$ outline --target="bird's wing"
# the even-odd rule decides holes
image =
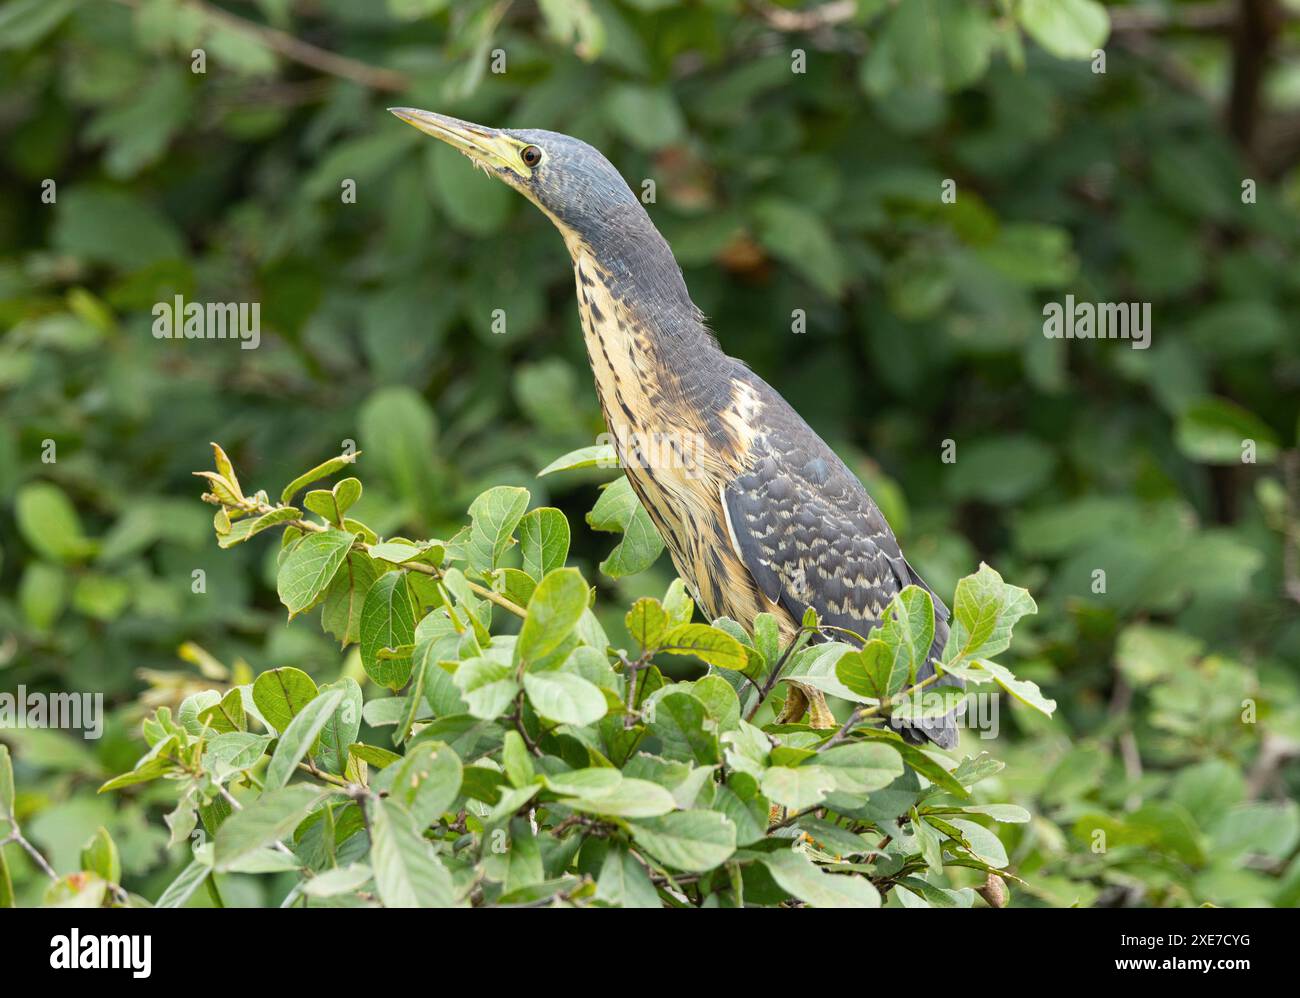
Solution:
[[[936,635],[925,665],[917,673],[921,680],[934,673],[928,660],[941,654],[948,635],[948,609],[908,564],[885,518],[859,481],[801,418],[780,399],[777,419],[770,405],[753,438],[746,468],[722,491],[737,554],[767,598],[787,609],[797,621],[809,606],[816,610],[823,623],[845,628],[864,636],[877,624],[890,600],[905,586],[915,584],[930,592],[935,605]],[[918,724],[933,740],[948,748],[956,739],[950,717]]]

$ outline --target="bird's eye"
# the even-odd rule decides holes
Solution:
[[[542,161],[542,151],[536,145],[529,145],[522,149],[520,155],[523,163],[530,168],[537,166]]]

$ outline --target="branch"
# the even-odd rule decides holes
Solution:
[[[1274,40],[1281,25],[1276,0],[1240,0],[1233,38],[1232,80],[1227,112],[1227,124],[1230,132],[1249,156],[1253,154],[1264,78],[1271,59]]]
[[[781,7],[767,0],[751,0],[749,6],[765,24],[776,30],[790,33],[807,32],[851,21],[857,13],[857,3],[853,0],[834,0],[818,6],[801,10],[793,10]]]
[[[892,706],[920,690],[936,682],[941,678],[941,673],[937,672],[905,690],[899,692],[874,706],[867,706],[855,709],[836,733],[818,747],[818,751],[823,751],[843,741],[860,721],[872,716],[878,715],[886,708]]]
[[[1296,603],[1300,603],[1300,451],[1290,450],[1282,454],[1281,462],[1286,503],[1283,523],[1282,554],[1284,589],[1287,596]]]
[[[13,826],[13,830],[7,838],[0,841],[0,848],[9,843],[17,844],[26,851],[39,868],[52,880],[58,881],[57,874],[39,851],[22,835],[12,817],[10,821]]]
[[[408,78],[400,72],[376,66],[320,48],[285,31],[248,20],[200,0],[186,0],[187,6],[200,13],[209,21],[251,39],[288,60],[332,76],[348,80],[371,89],[396,92],[406,90],[410,84]],[[115,0],[121,4],[137,10],[142,0]]]
[[[1236,22],[1235,4],[1229,1],[1181,5],[1171,9],[1140,7],[1108,8],[1112,34],[1149,33],[1171,30],[1214,32],[1230,26]]]

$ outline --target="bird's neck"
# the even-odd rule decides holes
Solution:
[[[596,231],[584,232],[560,227],[574,263],[579,305],[599,291],[616,306],[617,320],[604,334],[606,338],[624,342],[635,331],[649,351],[657,355],[656,362],[671,368],[686,362],[698,369],[709,364],[716,368],[726,359],[707,325],[705,317],[691,299],[683,275],[667,243],[638,203],[635,209]],[[584,329],[590,339],[592,324],[584,321]]]

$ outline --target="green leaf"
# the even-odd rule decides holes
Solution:
[[[652,151],[679,141],[685,133],[685,119],[669,88],[653,88],[636,84],[620,84],[607,89],[601,106],[607,122],[624,136],[626,140],[642,150]]]
[[[441,862],[407,810],[389,799],[370,799],[366,804],[372,841],[370,859],[377,892],[385,907],[396,908],[450,907],[456,902],[451,876]]]
[[[966,691],[946,685],[929,687],[911,692],[896,703],[891,710],[891,716],[899,719],[912,721],[939,718],[955,711],[968,695]]]
[[[706,872],[723,863],[734,853],[736,846],[736,828],[728,819],[716,811],[692,810],[671,813],[659,817],[629,822],[633,839],[655,858],[669,867],[688,872]]]
[[[1048,52],[1062,59],[1090,59],[1094,51],[1103,47],[1109,33],[1109,17],[1103,5],[1095,0],[1018,0],[1016,16],[1026,32]]]
[[[170,884],[158,898],[155,908],[181,908],[211,873],[211,867],[196,859],[190,862]]]
[[[664,653],[694,655],[713,667],[742,671],[749,665],[749,656],[744,646],[735,638],[718,628],[703,623],[691,623],[674,627],[663,635],[658,649]]]
[[[262,848],[287,837],[330,792],[309,784],[294,784],[263,794],[240,810],[234,812],[222,823],[215,836],[214,857],[214,869],[220,872],[227,872],[242,859]]]
[[[295,507],[281,507],[258,517],[239,520],[232,525],[229,533],[218,536],[218,546],[227,549],[245,541],[270,528],[301,517],[301,512]]]
[[[660,908],[661,904],[657,890],[643,866],[632,856],[630,851],[621,845],[615,845],[607,851],[596,881],[596,899],[609,904],[625,908]]]
[[[517,788],[532,784],[535,780],[536,775],[528,749],[518,731],[506,731],[502,748],[502,767],[511,785]]]
[[[635,602],[624,618],[629,635],[644,649],[656,649],[670,626],[669,617],[660,602],[652,597],[642,597]]]
[[[324,870],[303,884],[302,892],[310,898],[329,898],[352,893],[358,890],[372,879],[372,871],[369,865],[362,863],[355,863],[347,866]]]
[[[754,208],[758,238],[763,245],[813,285],[831,298],[838,298],[844,290],[847,280],[842,254],[828,228],[819,216],[802,205],[786,199],[769,197],[759,201]]]
[[[310,676],[298,669],[291,667],[284,667],[259,674],[252,687],[253,702],[261,716],[278,732],[284,732],[291,722],[318,694],[317,686]]]
[[[476,657],[460,662],[453,679],[472,716],[487,720],[495,719],[505,712],[519,691],[519,686],[511,669],[507,666],[485,657]]]
[[[82,848],[80,860],[81,868],[95,873],[108,883],[120,883],[122,873],[121,862],[117,847],[107,830],[101,825],[96,832]]]
[[[720,675],[711,674],[700,678],[691,687],[690,693],[704,705],[709,716],[715,722],[718,733],[729,731],[738,727],[740,716],[740,703],[735,688]]]
[[[1276,434],[1253,413],[1231,401],[1219,398],[1202,398],[1188,405],[1179,415],[1174,436],[1179,448],[1191,460],[1220,465],[1242,465],[1248,443],[1254,443],[1254,458],[1257,463],[1269,464],[1276,460],[1279,449]]]
[[[895,655],[882,639],[875,638],[865,643],[861,650],[846,652],[835,665],[836,677],[847,689],[865,698],[880,700],[886,699],[901,691],[908,677],[906,660]]]
[[[619,467],[616,451],[612,445],[604,444],[584,447],[572,451],[554,460],[538,473],[538,477],[561,471],[574,470],[592,467],[613,468]]]
[[[9,749],[7,745],[0,743],[0,839],[7,838],[12,832],[14,825],[15,809],[15,787],[12,764]]]
[[[648,569],[660,556],[664,545],[649,516],[641,505],[627,478],[623,476],[616,479],[604,488],[596,504],[586,517],[587,522],[594,530],[623,533],[623,539],[600,565],[600,571],[612,578],[622,578]]]
[[[769,767],[763,774],[761,782],[762,793],[772,801],[794,811],[800,811],[822,802],[827,794],[838,788],[839,779],[834,772],[816,765],[802,765],[797,767],[779,766]]]
[[[58,192],[58,213],[53,232],[53,244],[56,249],[90,262],[101,263],[118,271],[133,270],[185,258],[185,248],[181,234],[172,221],[157,207],[143,196],[116,189],[78,187]]]
[[[277,577],[277,591],[282,602],[288,609],[292,617],[314,605],[341,567],[356,539],[353,534],[341,530],[329,529],[306,537],[291,549],[280,568]]]
[[[527,607],[527,614],[515,648],[516,661],[532,662],[543,658],[558,648],[571,633],[587,608],[589,595],[588,587],[577,569],[563,568],[549,573],[538,585]]]
[[[500,230],[516,208],[515,199],[504,185],[469,168],[462,157],[453,148],[434,142],[426,150],[432,189],[441,207],[454,228],[473,236],[486,236]]]
[[[294,772],[298,764],[311,749],[334,710],[344,701],[344,690],[336,689],[326,693],[322,693],[305,706],[293,719],[281,735],[264,777],[265,790],[275,790],[285,786]]]
[[[543,783],[547,789],[557,794],[579,797],[594,798],[607,796],[617,789],[623,780],[623,776],[620,770],[607,767],[589,767],[581,769],[568,770],[543,776]]]
[[[835,789],[843,793],[858,794],[885,788],[897,778],[903,775],[904,768],[902,759],[898,752],[887,743],[856,742],[834,746],[814,756],[810,762],[831,775],[835,783]]]
[[[909,585],[899,592],[886,608],[877,637],[889,648],[895,661],[894,670],[900,670],[909,683],[914,682],[919,668],[926,662],[930,647],[934,639],[935,626],[933,600],[927,591],[915,585]]]
[[[217,735],[209,739],[204,754],[204,765],[213,768],[223,765],[235,770],[243,770],[251,768],[259,762],[267,747],[273,739],[271,735],[260,735],[244,731],[235,731]]]
[[[972,821],[948,817],[945,822],[960,833],[966,847],[977,858],[991,866],[999,869],[1007,866],[1009,861],[1004,847],[996,835],[988,829]]]
[[[20,534],[37,553],[56,561],[77,561],[87,556],[95,551],[95,543],[85,536],[75,508],[64,492],[54,484],[37,481],[28,484],[19,489],[14,501],[14,512]]]
[[[886,24],[879,58],[890,60],[895,80],[903,86],[937,90],[955,91],[971,84],[983,75],[989,63],[996,38],[989,14],[981,6],[961,0],[913,0],[897,6]]]
[[[56,29],[82,0],[15,0],[0,9],[0,50],[13,50],[30,48]]]
[[[343,454],[325,461],[292,481],[281,493],[280,500],[281,504],[288,504],[297,492],[309,484],[334,474],[354,463],[361,452],[357,451],[349,454]]]
[[[380,652],[385,649],[397,649],[413,644],[415,628],[414,612],[403,571],[386,572],[376,580],[367,593],[363,603],[359,627],[362,664],[372,681],[395,690],[400,689],[411,678],[412,660],[410,654],[391,658],[380,658]]]
[[[674,811],[677,805],[670,791],[656,783],[634,778],[623,778],[610,791],[598,794],[590,793],[575,797],[562,798],[559,803],[576,811],[598,815],[628,819],[657,817]]]
[[[363,743],[354,743],[348,746],[349,755],[365,762],[369,765],[381,770],[404,758],[388,749]]]
[[[481,571],[490,571],[498,567],[501,558],[511,543],[513,533],[523,517],[530,500],[528,490],[516,487],[500,486],[490,489],[478,496],[469,507],[471,522],[467,550],[470,566]]]
[[[666,758],[697,762],[703,765],[710,765],[719,761],[717,735],[705,729],[705,723],[709,720],[707,710],[701,701],[689,693],[671,689],[653,701],[653,712],[648,726],[652,734],[659,738],[662,744],[662,753]]]
[[[1057,463],[1057,457],[1050,448],[1035,438],[1020,434],[1009,435],[977,440],[962,445],[958,460],[947,474],[945,485],[949,494],[956,499],[975,499],[998,504],[1017,504],[1048,484]]]
[[[865,877],[824,872],[802,854],[788,849],[763,855],[761,860],[779,886],[796,898],[815,908],[880,908],[880,896],[874,886]]]
[[[962,579],[957,586],[950,634],[943,656],[944,663],[960,663],[976,657],[989,658],[1009,648],[1013,625],[1023,616],[1037,612],[1037,606],[1027,590],[1006,584],[998,573],[982,562],[979,571]]]
[[[969,792],[950,772],[919,748],[903,741],[891,732],[887,732],[869,729],[859,729],[859,733],[867,739],[883,741],[901,754],[905,763],[932,783],[958,798],[969,799]]]
[[[1031,817],[1030,813],[1025,809],[1015,805],[1005,804],[989,804],[985,805],[968,805],[962,808],[964,813],[978,814],[987,816],[998,822],[1005,823],[1028,823]]]
[[[361,437],[369,455],[394,494],[411,509],[427,517],[437,508],[434,502],[438,480],[433,462],[437,447],[437,428],[434,414],[423,397],[408,385],[393,385],[376,390],[366,401],[360,415]],[[357,177],[350,163],[344,176]],[[336,178],[332,183],[332,189],[338,191]]]
[[[543,507],[529,512],[520,522],[520,545],[524,572],[539,582],[549,573],[564,566],[568,553],[570,541],[570,529],[567,519],[560,510],[549,507]]]
[[[321,696],[336,690],[342,692],[342,698],[330,715],[320,733],[317,757],[322,769],[342,776],[346,769],[350,745],[356,741],[362,720],[363,694],[360,686],[352,677],[346,676],[335,682],[319,688]]]
[[[460,794],[463,772],[461,760],[449,746],[440,741],[421,741],[412,745],[404,757],[383,770],[382,780],[375,782],[379,789],[388,789],[390,799],[402,805],[410,815],[416,827],[422,830],[448,810]]]
[[[595,685],[576,675],[563,672],[524,673],[523,686],[530,702],[540,716],[562,724],[582,725],[593,724],[606,714],[607,708],[605,697]]]
[[[956,668],[953,674],[970,681],[981,682],[985,676],[990,678],[1009,694],[1018,700],[1050,717],[1056,709],[1056,702],[1045,697],[1037,685],[1031,681],[1017,679],[1007,668],[989,660],[979,659],[964,666]]]

